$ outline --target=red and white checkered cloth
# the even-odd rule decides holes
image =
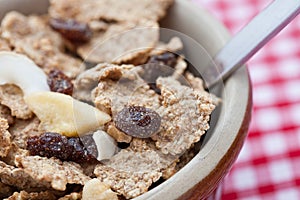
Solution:
[[[222,200],[240,199],[255,200],[265,199],[276,200],[296,200],[300,199],[300,15],[295,20],[261,50],[248,62],[248,66],[253,84],[253,97],[254,105],[252,121],[248,137],[237,161],[223,183]],[[237,32],[254,16],[271,2],[271,0],[192,0],[196,3],[206,8],[214,15],[225,24],[233,34]]]

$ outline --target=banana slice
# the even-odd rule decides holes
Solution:
[[[5,84],[15,84],[21,88],[25,96],[35,92],[44,91],[50,91],[49,87],[47,83],[47,75],[30,59],[24,55],[18,54],[13,52],[5,51],[0,51],[0,85]]]
[[[25,101],[29,107],[37,116],[41,120],[40,128],[45,131],[52,132],[56,132],[66,136],[71,137],[77,136],[95,130],[111,120],[111,116],[103,112],[88,104],[79,101],[75,99],[70,96],[64,94],[52,92],[37,92],[31,94],[24,97]]]

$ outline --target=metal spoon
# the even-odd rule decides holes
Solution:
[[[247,61],[272,38],[276,35],[300,13],[300,0],[274,0],[269,6],[256,16],[237,34],[217,53],[207,67],[203,68],[204,70],[201,74],[207,88],[211,88],[217,83],[224,80]]]

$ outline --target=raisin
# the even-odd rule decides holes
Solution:
[[[162,65],[164,65],[174,68],[177,63],[177,59],[175,54],[168,52],[158,55],[151,56],[149,60],[148,59],[148,63],[156,63]]]
[[[96,156],[91,153],[93,152],[89,152],[87,148],[83,145],[79,138],[71,138],[68,140],[68,144],[73,147],[73,151],[71,152],[69,160],[70,159],[71,161],[80,162],[78,163],[85,162],[92,163],[95,161],[96,157]]]
[[[31,155],[37,155],[50,158],[51,157],[55,157],[63,161],[72,161],[80,163],[84,162],[91,163],[96,162],[97,152],[95,156],[94,153],[96,152],[90,152],[80,140],[80,138],[68,138],[57,133],[47,132],[39,136],[29,137],[27,140],[27,148]],[[93,149],[97,149],[94,143],[90,142],[89,145],[95,147],[87,147]],[[83,136],[86,137],[93,137],[89,136]]]
[[[173,69],[177,63],[177,58],[175,54],[168,52],[158,55],[151,56],[147,63],[142,66],[144,70],[144,72],[141,76],[148,84],[150,88],[160,95],[161,93],[160,89],[156,86],[156,81],[158,77],[166,77],[171,75],[174,73],[174,69]]]
[[[148,114],[145,107],[137,106],[132,106],[130,107],[129,108],[129,112],[131,120],[137,123],[138,127],[139,126],[145,127],[151,123],[151,118]]]
[[[88,135],[82,136],[81,135],[80,139],[82,143],[87,150],[87,152],[91,155],[93,155],[96,159],[98,156],[98,152],[96,144],[91,134]]]
[[[61,137],[61,135],[57,133],[46,133],[42,135],[42,136],[38,137],[40,136],[29,137],[27,141],[27,149],[30,151],[31,155],[39,155],[45,157],[49,157],[47,158],[54,156],[62,160],[67,160],[69,156],[72,152],[72,148],[68,145],[68,139],[65,137]]]
[[[65,94],[72,96],[73,90],[73,85],[70,78],[63,73],[62,71],[56,69],[52,70],[51,70],[48,76],[47,82],[52,92],[57,92]]]
[[[115,123],[117,128],[125,133],[134,137],[141,138],[147,138],[158,132],[159,129],[161,124],[161,117],[154,111],[148,108],[147,108],[140,106],[131,106],[123,108],[120,112],[118,112],[115,118]]]
[[[92,35],[92,32],[88,25],[84,23],[81,23],[72,19],[65,20],[61,19],[51,19],[50,22],[50,26],[55,30],[60,33],[63,37],[71,41],[71,42],[80,43],[87,42],[91,39]]]

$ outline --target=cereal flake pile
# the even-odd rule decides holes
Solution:
[[[0,198],[9,200],[22,199],[58,199],[62,200],[89,199],[113,200],[134,198],[148,191],[155,184],[171,177],[195,155],[194,145],[209,128],[210,115],[218,103],[218,99],[204,90],[202,81],[187,71],[188,64],[183,56],[173,53],[182,49],[183,45],[180,39],[176,37],[165,43],[159,41],[159,20],[165,16],[168,8],[173,4],[173,0],[130,0],[126,1],[114,0],[51,0],[48,14],[40,16],[34,15],[27,16],[15,11],[10,12],[2,19],[0,29]],[[25,64],[29,71],[22,74],[20,70]],[[162,67],[167,66],[167,71]]]

